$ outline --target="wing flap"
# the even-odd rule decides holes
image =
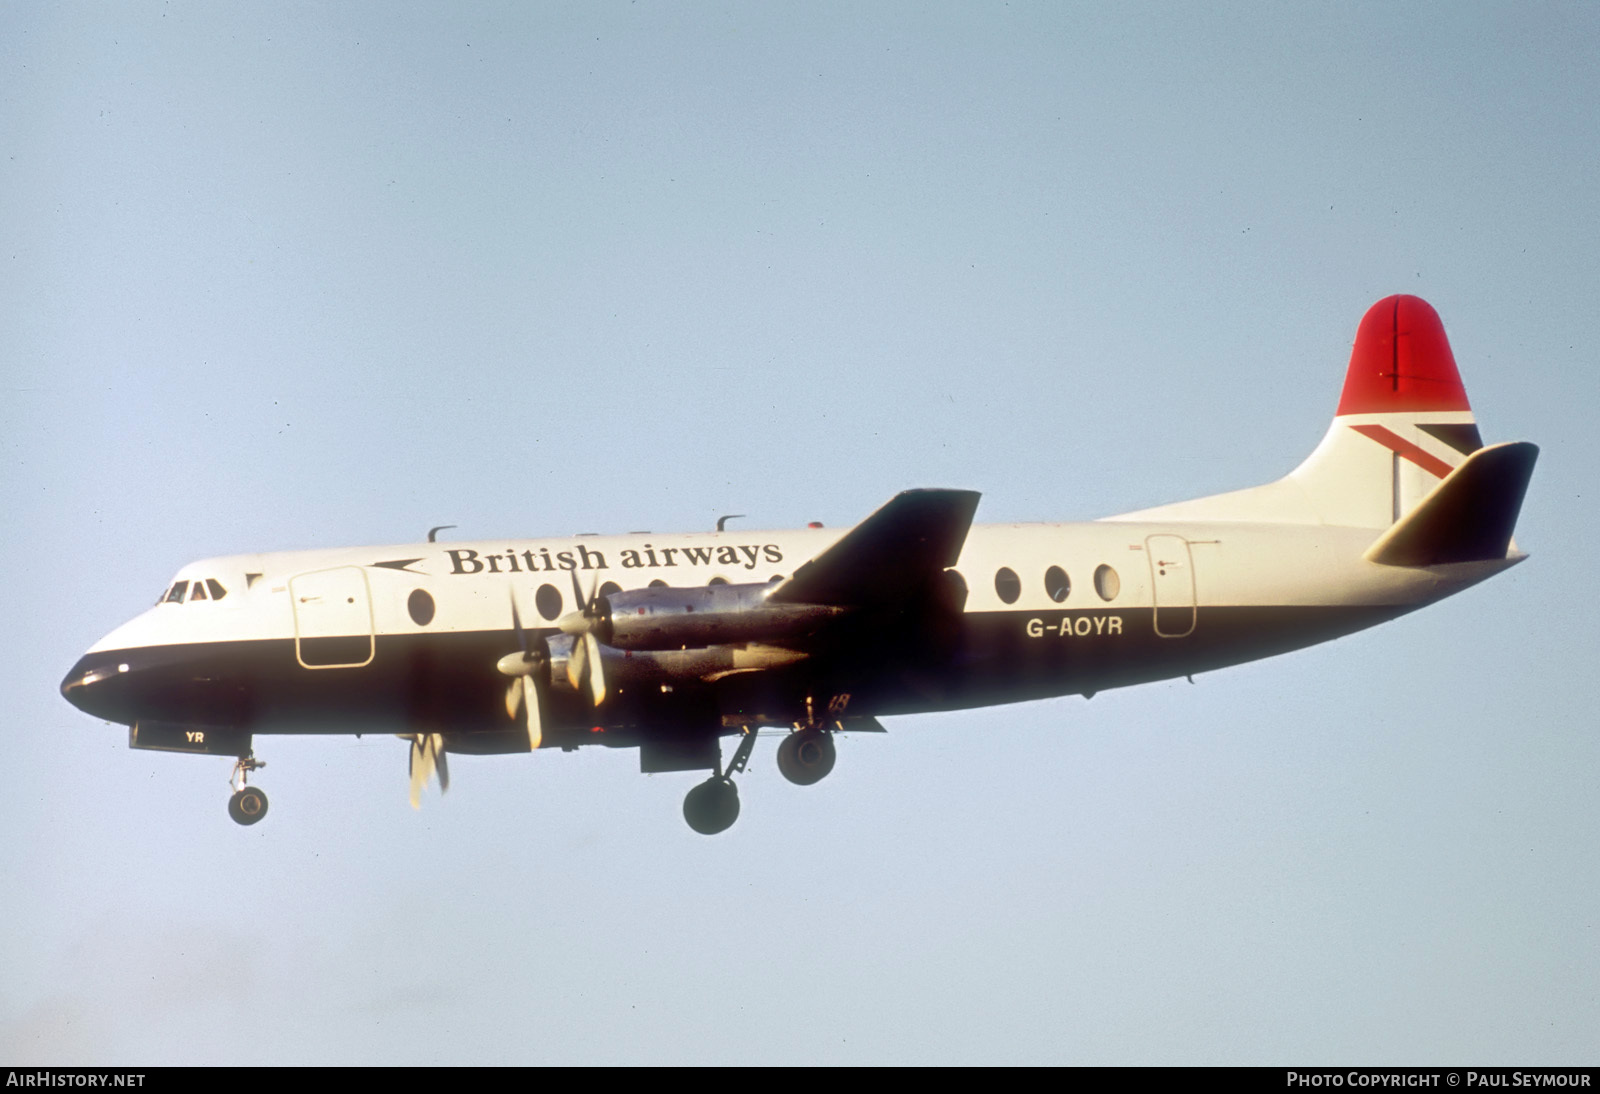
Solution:
[[[973,490],[920,489],[903,491],[802,567],[770,594],[770,601],[863,607],[904,600],[925,590],[933,579],[957,561],[981,495]]]

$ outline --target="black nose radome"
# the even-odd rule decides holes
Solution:
[[[119,704],[115,701],[119,693],[126,690],[123,681],[130,670],[126,661],[119,661],[116,655],[84,655],[63,679],[60,685],[61,694],[72,705],[89,714],[113,720]]]

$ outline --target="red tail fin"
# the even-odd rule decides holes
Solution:
[[[1369,309],[1360,323],[1337,411],[1337,415],[1417,411],[1470,411],[1470,406],[1439,316],[1431,306],[1416,296],[1398,295],[1383,299]]]

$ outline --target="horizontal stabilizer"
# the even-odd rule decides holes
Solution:
[[[1514,442],[1483,448],[1471,454],[1413,509],[1374,543],[1365,556],[1369,561],[1393,566],[1423,566],[1505,559],[1539,449],[1534,443]]]
[[[802,567],[769,596],[772,601],[858,607],[878,605],[904,599],[926,588],[932,580],[958,560],[981,494],[970,490],[922,489],[903,491]]]

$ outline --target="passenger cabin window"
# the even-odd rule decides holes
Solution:
[[[1103,564],[1098,566],[1094,574],[1094,585],[1099,596],[1104,600],[1109,602],[1115,599],[1120,591],[1120,579],[1116,571],[1109,566]]]
[[[1021,583],[1017,574],[1009,568],[1004,567],[997,571],[995,578],[995,590],[998,597],[1006,604],[1013,604],[1019,599],[1021,592]]]
[[[1046,571],[1044,579],[1046,591],[1051,600],[1058,603],[1065,601],[1070,593],[1071,584],[1068,575],[1060,566],[1052,566]]]
[[[561,614],[563,603],[560,592],[552,584],[545,584],[540,586],[536,593],[535,600],[536,606],[541,616],[548,621],[553,621]]]
[[[435,613],[435,602],[431,595],[425,590],[419,588],[412,591],[408,597],[407,604],[408,613],[418,626],[426,626],[433,620]]]

